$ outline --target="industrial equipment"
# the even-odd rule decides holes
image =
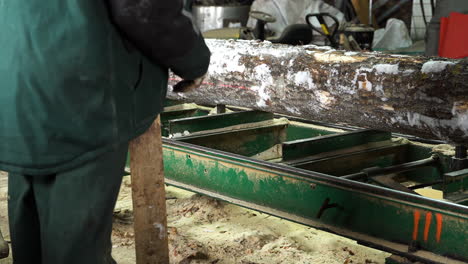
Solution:
[[[201,32],[205,32],[211,30],[223,28],[227,28],[233,25],[240,27],[242,26],[245,27],[249,16],[250,5],[242,5],[224,5],[212,6],[194,5],[192,10],[194,19]]]
[[[466,93],[468,82],[467,61],[338,51],[322,47],[308,47],[241,41],[207,40],[213,58],[206,81],[200,88],[188,93],[168,93],[169,98],[198,104],[170,103],[162,115],[165,171],[167,183],[354,239],[365,245],[381,249],[409,259],[426,263],[462,263],[468,261],[468,179],[467,156],[468,134],[468,99]],[[178,83],[178,78],[171,77],[171,84]]]
[[[313,38],[312,32],[308,25],[304,24],[296,24],[290,25],[284,29],[280,36],[274,37],[266,28],[266,24],[275,22],[276,18],[269,14],[258,11],[252,11],[248,14],[257,21],[254,28],[243,27],[225,28],[215,29],[204,32],[203,34],[205,38],[224,39],[235,39],[252,40],[256,39],[261,40],[267,40],[273,43],[277,43],[293,45],[300,45],[309,44]]]
[[[245,23],[239,23],[239,26],[233,28],[227,25],[233,21],[233,15],[235,10],[241,10],[242,6],[214,6],[210,7],[200,6],[194,6],[194,17],[204,33],[204,38],[227,39],[262,40],[267,40],[273,43],[277,43],[295,45],[302,45],[311,43],[314,40],[312,30],[325,37],[331,47],[338,48],[338,36],[345,37],[342,45],[343,49],[350,50],[371,50],[374,33],[374,28],[370,25],[356,23],[358,19],[352,4],[350,0],[344,1],[341,9],[349,22],[345,22],[341,23],[334,15],[326,12],[308,14],[301,18],[302,22],[286,26],[277,36],[268,30],[268,23],[275,23],[277,18],[267,13],[254,10],[248,15],[256,21],[255,25],[251,28],[245,26]],[[242,15],[238,15],[239,21],[246,22],[245,9]],[[314,26],[313,19],[317,19],[319,27]],[[372,21],[372,12],[370,7],[369,16],[369,21]],[[327,24],[326,19],[333,22],[332,26]],[[217,25],[214,27],[208,27],[204,24]]]
[[[360,243],[402,256],[410,260],[434,263],[461,263],[468,260],[466,245],[468,241],[468,168],[452,170],[451,166],[459,160],[466,162],[466,147],[463,155],[457,158],[448,153],[446,149],[438,150],[435,145],[412,142],[388,132],[328,125],[270,113],[226,106],[208,107],[171,101],[161,117],[163,126],[163,143],[166,183],[175,186],[210,196],[354,239]]]

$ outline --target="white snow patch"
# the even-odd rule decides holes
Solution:
[[[303,86],[306,85],[306,87],[304,88],[311,90],[315,88],[315,84],[314,83],[311,75],[310,72],[306,71],[299,71],[301,72],[297,72],[294,76],[294,80],[295,84],[299,86]]]
[[[262,107],[266,107],[267,105],[266,103],[270,98],[269,94],[267,93],[264,85],[260,86],[253,86],[252,89],[254,91],[256,91],[259,97],[259,99],[257,102],[257,106]]]
[[[403,117],[398,115],[399,116],[391,117],[390,120],[392,124],[402,124],[407,125],[408,123]]]
[[[167,137],[170,138],[176,138],[181,137],[184,135],[181,133],[173,133],[175,134],[171,134]]]
[[[456,114],[457,120],[457,124],[460,128],[460,129],[466,133],[468,133],[468,112],[464,112],[466,113],[461,113],[457,115]]]
[[[245,70],[245,66],[239,64],[239,60],[241,56],[240,54],[234,53],[222,52],[218,51],[216,52],[212,52],[211,61],[209,71],[210,73],[221,74],[227,72],[244,72]]]
[[[421,72],[424,73],[428,74],[429,73],[437,73],[442,71],[445,70],[448,65],[452,65],[456,64],[454,62],[446,61],[429,61],[425,63],[424,63],[421,69]]]
[[[452,112],[453,116],[449,119],[440,119],[423,115],[419,113],[406,113],[406,115],[401,116],[401,115],[391,118],[391,122],[394,124],[399,124],[413,126],[415,127],[429,129],[430,131],[441,139],[448,140],[448,139],[445,135],[441,133],[442,129],[449,129],[449,131],[462,131],[465,135],[468,134],[468,111],[462,103],[455,103],[453,107]]]
[[[397,64],[378,64],[372,67],[375,69],[377,73],[382,74],[398,74],[399,72],[399,65]]]
[[[407,116],[408,123],[410,126],[414,126],[418,127],[421,126],[421,115],[418,113],[409,113],[408,111]]]
[[[404,71],[403,72],[404,75],[409,75],[415,72],[415,70],[409,69]]]
[[[270,97],[267,91],[267,87],[273,85],[273,78],[271,74],[271,71],[268,65],[264,64],[260,64],[262,65],[257,66],[253,69],[254,73],[252,77],[260,83],[260,86],[256,86],[252,87],[252,90],[256,91],[259,97],[259,101],[258,99],[257,104],[259,107],[265,107],[267,106],[266,102],[270,99]]]
[[[412,57],[408,55],[398,54],[392,54],[389,56],[397,58],[407,58]]]
[[[257,66],[253,69],[254,73],[258,80],[263,81],[269,80],[270,83],[272,78],[271,74],[271,71],[268,65],[264,64],[262,64]]]
[[[334,50],[332,51],[336,50],[331,48],[333,47],[327,46],[321,46],[311,45],[307,45],[307,47],[311,47],[315,49],[322,50]]]

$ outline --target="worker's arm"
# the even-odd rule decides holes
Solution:
[[[194,80],[204,75],[208,69],[209,63],[210,53],[201,34],[194,25],[190,13],[184,9],[185,0],[107,0],[109,5],[110,12],[112,20],[126,38],[146,56],[155,63],[159,64],[171,69],[174,73],[186,80]]]

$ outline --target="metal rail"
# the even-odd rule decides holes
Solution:
[[[365,169],[360,172],[343,176],[341,178],[345,179],[354,180],[358,180],[369,179],[367,178],[383,175],[387,175],[396,173],[400,173],[414,170],[425,167],[437,166],[439,159],[437,156],[432,156],[432,157],[425,159],[396,165],[382,168],[369,168]]]

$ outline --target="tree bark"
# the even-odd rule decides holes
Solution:
[[[451,60],[437,58],[337,51],[326,47],[308,46],[290,46],[250,41],[216,40],[206,40],[212,52],[212,59],[207,77],[201,88],[188,93],[171,93],[171,86],[180,79],[171,75],[168,98],[189,101],[207,105],[223,104],[246,107],[295,116],[311,120],[345,124],[408,134],[425,138],[440,139],[458,144],[468,144],[468,60]]]

